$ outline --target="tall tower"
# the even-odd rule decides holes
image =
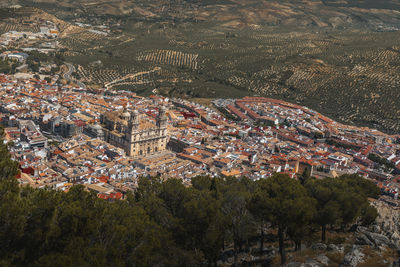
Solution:
[[[128,141],[131,141],[132,139],[132,135],[138,130],[139,122],[139,114],[137,110],[133,111],[129,118],[127,131],[126,132],[126,136]]]
[[[156,123],[158,135],[156,151],[163,151],[166,149],[167,141],[167,122],[166,111],[164,106],[161,106],[159,109],[159,113],[156,119]]]
[[[125,140],[126,138],[125,148],[124,148],[128,156],[130,156],[134,155],[136,150],[137,150],[137,142],[136,142],[139,135],[138,133],[139,127],[139,114],[137,110],[133,111],[128,122],[128,126],[126,130]]]
[[[159,113],[156,119],[156,123],[158,128],[165,128],[167,123],[167,120],[165,108],[166,107],[162,106],[159,109]]]
[[[129,111],[125,108],[121,116],[122,119],[126,121],[129,121],[131,119],[131,115]]]

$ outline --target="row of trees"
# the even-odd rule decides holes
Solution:
[[[285,263],[285,241],[292,240],[296,248],[300,248],[301,242],[321,228],[323,241],[327,225],[345,228],[359,220],[367,225],[376,218],[376,211],[369,205],[367,197],[378,197],[379,191],[373,183],[354,175],[333,179],[317,180],[306,176],[299,181],[282,174],[276,174],[269,178],[254,182],[248,179],[197,177],[193,179],[191,187],[185,187],[178,179],[170,179],[164,182],[157,178],[141,178],[136,193],[128,194],[126,200],[110,202],[100,199],[93,193],[85,191],[83,186],[74,186],[67,193],[50,190],[20,187],[14,177],[18,171],[18,165],[10,159],[6,145],[0,143],[0,242],[0,265],[105,266],[148,266],[159,265],[174,266],[215,265],[225,247],[233,247],[236,262],[240,251],[249,247],[250,239],[257,236],[261,240],[259,249],[263,250],[263,240],[267,225],[277,229],[281,262]]]
[[[65,60],[63,54],[59,53],[46,54],[36,51],[30,51],[29,53],[29,57],[27,58],[26,63],[30,69],[34,72],[39,72],[39,68],[42,63],[54,63],[58,66],[56,68],[52,68],[49,74],[53,74],[54,75],[59,69],[58,65],[59,66],[63,64]]]
[[[396,166],[393,162],[379,156],[373,153],[370,153],[367,158],[373,161],[379,165],[379,166],[383,166],[384,168],[388,170],[396,168]]]
[[[16,68],[17,64],[6,59],[7,60],[4,60],[0,59],[0,73],[8,74],[12,72]]]

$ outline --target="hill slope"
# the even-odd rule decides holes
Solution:
[[[109,15],[133,17],[138,20],[179,21],[213,21],[222,25],[234,27],[239,27],[259,25],[271,25],[311,27],[321,27],[340,28],[353,27],[371,28],[400,26],[400,2],[395,0],[383,0],[379,1],[369,0],[362,1],[352,0],[276,0],[269,1],[251,0],[164,0],[156,1],[134,0],[67,0],[63,1],[49,0],[9,0],[9,2],[36,6],[45,9],[62,17],[85,15]]]
[[[61,31],[58,40],[68,61],[74,64],[81,80],[89,86],[109,86],[113,89],[128,89],[144,95],[157,91],[164,95],[184,97],[240,97],[246,95],[261,95],[283,99],[305,105],[343,122],[370,126],[392,133],[400,132],[400,108],[398,104],[400,97],[400,32],[396,28],[400,19],[398,1],[368,1],[339,1],[257,1],[253,0],[184,1],[87,1],[68,0],[55,5],[53,0],[12,0],[13,3],[27,3],[44,9],[23,9],[32,13],[23,16],[34,16],[55,21]],[[110,32],[107,36],[76,26],[76,22],[109,26]],[[19,25],[17,18],[5,19],[3,15],[0,19],[0,33],[13,28],[11,24]]]

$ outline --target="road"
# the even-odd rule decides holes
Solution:
[[[84,89],[86,89],[86,85],[83,83],[79,81],[78,81],[72,77],[72,73],[76,71],[75,67],[71,64],[70,63],[66,63],[64,64],[68,67],[68,71],[67,72],[63,74],[63,78],[71,82],[73,82],[77,84],[80,87]]]
[[[109,87],[114,85],[115,84],[127,79],[132,79],[138,76],[145,74],[149,74],[149,73],[161,70],[161,68],[159,67],[155,67],[154,69],[147,71],[140,72],[132,74],[129,74],[123,77],[112,81],[106,84],[105,83],[105,88],[108,89],[109,89]]]

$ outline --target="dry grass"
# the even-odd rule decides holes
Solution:
[[[292,253],[289,255],[292,255],[293,259],[293,261],[298,262],[304,262],[308,259],[312,259],[321,254],[321,252],[312,250],[310,249],[305,249],[305,250],[297,252]]]
[[[278,253],[273,259],[271,262],[271,266],[281,266],[281,263],[280,256]]]
[[[209,107],[212,107],[212,103],[210,102],[214,99],[206,98],[192,98],[191,101],[192,101],[199,104]]]
[[[344,253],[336,252],[330,252],[332,253],[328,253],[325,255],[329,258],[332,263],[331,267],[332,266],[339,266],[343,261],[344,257]]]
[[[332,231],[327,231],[326,236],[328,245],[329,244],[338,244],[353,243],[355,239],[354,235],[351,233],[336,232]]]
[[[388,266],[388,262],[392,262],[398,258],[398,254],[396,250],[395,249],[387,248],[383,251],[380,251],[369,246],[365,247],[364,247],[362,252],[365,254],[365,258],[364,262],[360,263],[358,267],[381,267]]]

